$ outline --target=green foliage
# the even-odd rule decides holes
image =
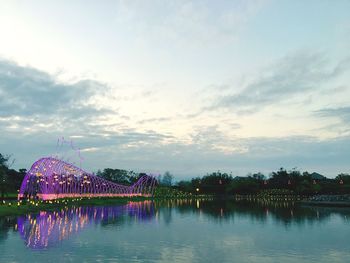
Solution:
[[[248,177],[244,178],[239,178],[232,181],[229,186],[227,192],[237,194],[252,194],[257,193],[260,189],[260,185],[259,180],[252,177]]]
[[[278,169],[280,170],[271,173],[268,180],[262,173],[249,174],[245,177],[238,177],[232,178],[232,176],[225,173],[217,172],[200,177],[192,178],[191,181],[180,181],[177,185],[179,190],[193,193],[216,194],[255,194],[274,189],[284,190],[295,194],[303,195],[324,194],[343,194],[350,193],[350,175],[344,173],[340,174],[334,179],[328,179],[319,174],[315,173],[301,172],[294,168],[290,172],[283,168]]]
[[[7,175],[8,167],[7,163],[9,158],[0,154],[0,187],[1,197],[3,198],[5,193],[7,182]]]
[[[280,196],[293,195],[294,193],[293,191],[286,189],[268,189],[266,190],[261,190],[259,193],[260,196]]]
[[[345,183],[350,183],[350,175],[346,173],[342,173],[338,175],[335,179],[339,181],[342,180],[344,184]]]
[[[230,184],[232,180],[232,176],[227,174],[228,173],[222,173],[220,171],[209,174],[208,174],[202,178],[198,177],[190,179],[192,180],[190,181],[180,181],[177,185],[177,186],[181,191],[190,192],[198,194],[221,194],[226,193],[229,184]]]
[[[154,196],[156,198],[189,198],[193,195],[189,193],[181,191],[175,188],[160,186],[159,186],[155,189]]]
[[[172,186],[172,184],[174,177],[169,171],[166,171],[163,176],[159,176],[158,181],[159,184],[163,186],[168,186],[168,187]]]
[[[10,169],[11,164],[10,166],[9,162],[11,158],[9,155],[5,156],[0,153],[0,195],[2,199],[6,196],[7,197],[10,192],[17,192],[23,179],[25,175],[26,171],[25,169],[20,169],[19,171],[13,170],[15,169]]]
[[[97,171],[96,175],[109,181],[121,184],[128,185],[132,184],[138,180],[143,174],[138,174],[134,173],[136,172],[119,169],[118,169],[107,168],[102,171],[100,170]]]
[[[195,190],[196,189],[193,189],[192,183],[193,182],[189,181],[181,180],[183,181],[179,181],[177,184],[178,188],[185,192],[191,192]]]

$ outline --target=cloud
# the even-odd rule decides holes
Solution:
[[[36,116],[46,116],[59,115],[63,117],[80,118],[87,116],[104,114],[111,111],[104,109],[99,109],[89,106],[89,100],[96,94],[103,91],[107,88],[106,85],[93,80],[82,80],[72,84],[66,84],[57,82],[52,76],[45,72],[29,67],[20,66],[11,61],[5,60],[0,60],[0,117],[23,116],[29,117]]]
[[[94,152],[99,150],[99,148],[95,147],[91,147],[89,148],[85,148],[81,149],[81,152]]]
[[[326,117],[336,118],[341,120],[345,123],[348,124],[350,121],[350,106],[346,107],[330,108],[327,108],[321,109],[315,112],[315,113],[317,116]]]
[[[82,148],[81,152],[87,155],[87,160],[84,164],[87,169],[92,170],[96,167],[96,162],[108,163],[111,167],[116,160],[115,153],[132,151],[136,149],[148,147],[148,145],[160,145],[168,140],[172,139],[171,135],[162,134],[152,131],[138,131],[124,122],[127,116],[121,116],[112,108],[108,105],[100,105],[95,97],[102,96],[109,96],[109,85],[93,80],[82,80],[72,83],[59,83],[56,78],[45,72],[30,67],[22,66],[7,60],[0,60],[0,130],[2,135],[0,139],[0,147],[4,152],[15,153],[18,167],[29,167],[32,162],[41,157],[55,154],[55,145],[57,138],[64,136],[74,140],[76,146]],[[135,158],[131,155],[126,155],[131,161]],[[152,96],[150,92],[142,94],[144,96]]]
[[[156,123],[171,121],[173,119],[169,117],[161,117],[159,118],[152,118],[146,119],[139,121],[138,120],[138,124],[153,123],[155,122]]]
[[[100,148],[106,150],[116,148],[138,147],[139,145],[158,144],[171,139],[171,135],[160,134],[153,131],[138,131],[124,122],[127,116],[122,116],[118,119],[114,118],[120,115],[115,110],[95,102],[95,96],[109,96],[108,91],[109,87],[103,83],[92,80],[83,80],[73,83],[60,83],[52,76],[45,72],[29,67],[21,66],[11,61],[0,59],[0,129],[3,136],[0,142],[4,149],[14,149],[11,144],[23,137],[22,145],[18,145],[23,153],[31,152],[29,156],[41,154],[54,154],[53,144],[58,137],[65,136],[80,142],[85,152],[93,152]],[[149,92],[142,95],[151,96]],[[32,153],[30,149],[35,149]]]
[[[250,172],[260,171],[268,173],[281,167],[289,169],[296,167],[300,169],[312,171],[318,171],[328,176],[334,176],[342,171],[347,172],[349,168],[348,161],[350,141],[350,137],[340,137],[336,139],[320,140],[314,137],[302,136],[294,136],[278,138],[266,138],[262,137],[242,139],[243,138],[233,138],[223,141],[219,139],[216,141],[215,134],[220,138],[221,134],[212,127],[208,130],[203,131],[199,136],[195,134],[196,140],[189,144],[177,142],[160,146],[153,144],[142,146],[136,149],[124,149],[123,156],[131,156],[138,161],[138,165],[163,171],[167,169],[172,171],[179,176],[189,176],[202,175],[212,171],[219,170],[228,172],[232,172],[237,175],[244,175]],[[232,151],[226,151],[225,145]],[[209,138],[204,136],[204,134],[211,136]],[[133,165],[131,161],[129,165]]]
[[[72,134],[81,136],[88,132],[97,133],[103,133],[105,127],[100,126],[98,130],[93,125],[98,124],[101,119],[108,117],[115,117],[120,115],[114,108],[110,108],[106,105],[98,103],[98,97],[105,97],[109,95],[110,88],[107,84],[88,79],[77,81],[73,83],[64,83],[60,82],[53,76],[43,71],[27,66],[21,66],[9,60],[0,60],[0,126],[3,131],[25,134],[33,134],[37,132],[43,132],[53,134],[57,136]]]
[[[222,131],[220,129],[218,125],[213,125],[211,126],[199,126],[195,127],[194,132],[190,136],[191,142],[204,152],[216,152],[222,154],[227,154],[242,153],[246,151],[245,147],[241,144],[237,137],[228,136]]]
[[[116,22],[127,28],[139,37],[136,39],[149,40],[159,42],[185,44],[187,47],[193,45],[218,44],[220,39],[224,42],[229,42],[236,39],[238,33],[251,17],[255,15],[264,5],[265,1],[258,0],[250,1],[222,1],[217,9],[217,5],[210,1],[186,1],[181,0],[176,2],[162,1],[154,1],[151,6],[148,1],[121,1],[117,6]]]
[[[177,179],[201,175],[217,170],[231,172],[235,175],[245,175],[249,172],[259,171],[266,173],[283,167],[290,169],[297,167],[304,170],[317,171],[328,176],[333,176],[341,172],[348,172],[349,168],[350,144],[350,137],[341,137],[334,139],[320,140],[314,137],[304,136],[293,136],[277,138],[266,138],[262,137],[248,138],[228,137],[216,125],[207,127],[197,127],[191,135],[191,141],[182,142],[171,136],[150,131],[146,132],[135,131],[131,129],[122,131],[118,133],[99,130],[83,131],[78,135],[73,128],[66,129],[64,136],[74,135],[74,145],[78,148],[82,148],[81,153],[84,159],[82,167],[89,171],[95,171],[106,167],[128,169],[139,171],[159,173],[169,170],[176,175]],[[8,132],[1,129],[0,146],[4,154],[13,154],[16,159],[15,168],[29,167],[35,160],[55,153],[56,141],[60,133],[45,129],[38,130],[30,134],[24,133],[22,131]]]
[[[230,93],[219,96],[213,104],[203,109],[202,111],[222,109],[229,109],[240,113],[251,114],[261,110],[267,106],[277,104],[283,101],[286,101],[299,95],[305,96],[306,94],[318,92],[326,89],[326,85],[329,85],[330,81],[334,80],[350,69],[350,59],[348,58],[340,61],[333,66],[331,62],[324,54],[305,51],[301,51],[284,57],[267,68],[261,71],[261,73],[254,77],[250,77],[250,80],[239,93]],[[237,87],[231,87],[232,90]]]
[[[98,104],[94,101],[96,94],[109,95],[104,93],[108,86],[102,83],[91,80],[78,81],[70,84],[57,82],[55,78],[48,74],[39,70],[18,65],[12,62],[2,60],[0,64],[0,132],[0,148],[3,154],[13,154],[17,160],[15,164],[16,168],[29,167],[35,160],[55,153],[55,145],[57,138],[63,136],[73,138],[76,146],[81,149],[84,159],[83,168],[89,171],[95,171],[100,168],[111,167],[150,172],[163,172],[170,169],[179,178],[201,175],[218,169],[240,175],[253,171],[267,172],[283,166],[289,169],[297,166],[303,169],[318,171],[331,176],[338,172],[347,172],[350,138],[345,136],[336,139],[320,140],[314,137],[301,136],[297,137],[290,136],[279,138],[241,138],[226,134],[221,125],[193,126],[193,132],[188,134],[185,139],[151,130],[143,130],[138,127],[130,126],[124,118],[113,119],[111,115],[121,117],[113,109]],[[289,97],[302,93],[305,89],[314,90],[319,82],[297,80],[301,77],[307,78],[295,64],[286,62],[285,68],[281,67],[266,75],[246,88],[252,91],[266,88],[262,93],[271,103],[275,100],[285,98],[278,84],[272,87],[268,84],[275,78],[283,84],[282,76],[286,76],[288,71],[293,75],[291,82],[305,85],[294,91],[292,83],[283,86]],[[348,69],[343,62],[329,68],[323,66],[327,61],[316,55],[314,63],[322,65],[321,69],[311,69],[307,67],[311,79],[322,78],[324,82],[338,75]],[[348,118],[348,109],[344,107],[324,110],[317,113],[323,116],[343,116],[344,120]],[[237,102],[242,109],[246,104],[252,109],[254,98],[249,97],[244,89],[240,94],[242,101],[246,95],[245,104]],[[227,118],[224,124],[232,129],[239,129],[240,125]],[[143,120],[145,122],[167,122],[168,118],[156,117]],[[258,101],[259,106],[266,106],[265,101]],[[310,57],[304,60],[312,64]],[[268,95],[272,91],[280,95]],[[291,73],[294,69],[298,73]]]

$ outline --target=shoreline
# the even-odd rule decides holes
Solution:
[[[116,198],[94,198],[60,199],[53,200],[47,201],[38,200],[36,201],[32,200],[27,202],[19,201],[7,202],[3,202],[0,206],[0,217],[7,216],[17,216],[26,214],[35,213],[42,211],[54,211],[65,207],[80,206],[95,206],[118,205],[125,205],[129,202],[135,202],[139,201],[152,200],[148,197],[118,197]]]
[[[0,204],[0,217],[9,216],[17,216],[26,214],[35,213],[42,211],[54,211],[65,207],[80,206],[97,206],[120,205],[125,205],[129,202],[138,202],[150,200],[151,201],[163,200],[180,199],[195,199],[197,198],[208,199],[208,196],[194,196],[190,198],[180,197],[155,197],[136,196],[132,197],[97,197],[71,198],[67,198],[42,201],[44,200],[35,200],[23,201],[14,200],[10,201],[6,200],[2,200],[3,203]]]
[[[297,202],[301,205],[306,206],[313,206],[330,207],[350,207],[350,202],[338,201],[301,201]]]
[[[81,198],[66,198],[46,201],[40,200],[20,201],[14,200],[10,201],[4,199],[0,205],[0,217],[7,216],[16,216],[31,213],[36,213],[42,211],[54,211],[65,207],[80,206],[92,206],[125,205],[129,202],[136,202],[150,200],[188,199],[222,199],[237,201],[253,201],[270,199],[270,201],[281,202],[294,202],[299,205],[304,206],[335,207],[339,207],[350,208],[350,202],[348,199],[349,195],[322,195],[309,197],[309,200],[301,200],[295,196],[291,195],[283,196],[284,195],[276,196],[269,196],[247,195],[225,196],[224,198],[221,196],[202,196],[183,197],[145,197],[141,196],[129,197],[103,197]]]

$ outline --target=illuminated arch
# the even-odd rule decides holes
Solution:
[[[70,163],[52,157],[48,157],[40,159],[33,164],[31,168],[26,174],[21,185],[18,197],[19,199],[27,197],[32,198],[38,198],[44,200],[48,200],[60,198],[85,197],[102,197],[125,196],[153,196],[156,180],[153,176],[143,175],[137,182],[130,186],[123,185],[114,183],[94,175],[83,170]]]

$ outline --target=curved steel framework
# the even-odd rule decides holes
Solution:
[[[67,162],[51,157],[45,157],[47,158],[42,158],[35,162],[25,176],[18,195],[18,198],[38,198],[43,200],[47,200],[70,197],[102,197],[125,196],[151,196],[153,195],[156,183],[156,179],[151,176],[145,175],[139,178],[137,182],[130,186],[117,184],[104,179],[87,172]]]

